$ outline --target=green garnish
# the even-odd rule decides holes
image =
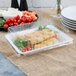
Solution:
[[[38,30],[38,31],[42,31],[44,29],[49,29],[45,26],[40,26]]]
[[[54,33],[58,33],[58,31],[54,31]]]
[[[28,45],[28,41],[23,39],[18,39],[14,41],[14,44],[21,50],[25,49]]]
[[[3,27],[4,23],[5,25],[5,20],[1,18],[0,19],[0,27]]]
[[[38,31],[41,31],[45,29],[49,29],[51,33],[52,30],[50,29],[46,26],[40,26],[38,29]],[[59,33],[56,31],[54,31],[54,33]]]

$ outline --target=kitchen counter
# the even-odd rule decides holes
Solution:
[[[74,44],[73,44],[66,46],[51,50],[48,50],[44,52],[29,56],[27,56],[17,57],[15,53],[14,54],[14,49],[12,49],[12,48],[4,37],[3,36],[7,33],[1,32],[0,33],[0,50],[1,50],[0,52],[4,53],[9,60],[14,64],[17,66],[25,73],[29,76],[76,76],[76,41],[75,43],[76,39],[76,32],[71,30],[70,29],[68,33],[67,31],[68,29],[62,25],[60,19],[55,18],[50,15],[55,14],[55,11],[50,9],[51,10],[32,10],[36,12],[37,12],[38,16],[39,14],[39,18],[38,22],[31,28],[41,25],[53,24],[54,25],[69,35],[74,39]]]

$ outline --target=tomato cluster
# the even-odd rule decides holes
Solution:
[[[29,17],[34,21],[37,19],[36,14],[37,13],[33,12],[23,11],[23,16]]]
[[[8,19],[7,19],[5,23],[4,28],[8,28],[13,26],[17,26],[23,24],[34,22],[36,19],[34,19],[29,16],[25,17],[27,16],[22,16],[22,17],[21,19],[19,15],[14,18]]]
[[[32,49],[29,45],[27,48],[22,50],[22,52],[25,52],[33,50]]]

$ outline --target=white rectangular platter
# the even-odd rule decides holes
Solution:
[[[26,55],[33,54],[44,51],[48,51],[47,50],[56,48],[67,45],[73,43],[73,39],[69,36],[55,27],[52,25],[48,25],[46,26],[50,29],[58,32],[57,35],[58,42],[55,44],[41,48],[35,50],[24,52],[24,53],[19,50],[14,44],[15,43],[13,43],[17,35],[18,36],[23,35],[29,33],[34,32],[38,30],[38,28],[30,29],[22,31],[10,33],[5,36],[8,41],[18,54],[22,54]]]

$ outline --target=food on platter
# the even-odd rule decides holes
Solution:
[[[2,17],[6,20],[10,18],[13,18],[17,16],[18,14],[21,18],[22,14],[22,12],[17,9],[13,8],[8,8],[7,10],[2,12]]]
[[[14,43],[20,50],[25,49],[28,45],[28,41],[26,40],[21,39],[17,39]]]
[[[50,50],[51,52],[51,49],[57,48],[68,45],[73,43],[73,38],[72,38],[60,30],[55,27],[56,26],[50,25],[48,25],[45,27],[46,29],[47,30],[48,28],[50,32],[53,31],[54,32],[54,36],[46,39],[46,40],[43,41],[43,40],[39,43],[37,43],[31,46],[29,43],[30,40],[27,40],[25,37],[25,35],[27,35],[31,33],[35,33],[35,32],[39,31],[39,32],[44,30],[46,30],[45,29],[41,30],[43,29],[39,29],[41,28],[45,28],[43,26],[40,26],[38,29],[38,27],[31,29],[21,31],[17,32],[10,33],[5,36],[5,37],[13,48],[16,50],[13,50],[17,52],[14,52],[18,55],[16,56],[23,56],[24,55],[25,56],[35,54],[39,52],[46,51]],[[16,45],[15,43],[16,41]]]
[[[36,20],[37,20],[36,14],[37,15],[35,12],[23,11],[19,11],[18,9],[10,8],[6,11],[2,12],[2,15],[5,20],[16,17],[18,15],[21,17],[19,18],[23,17],[27,17],[25,18],[30,20],[28,21],[32,20],[34,22]]]
[[[30,25],[32,24],[29,24],[30,23],[32,23],[36,21],[37,20],[37,16],[35,15],[38,15],[34,12],[22,11],[18,11],[18,9],[10,8],[9,9],[5,11],[2,13],[3,17],[4,20],[5,18],[5,22],[3,26],[2,24],[3,28],[8,29],[9,27],[18,26],[24,26],[26,24],[27,27],[27,23]]]
[[[34,21],[37,20],[36,13],[34,12],[23,11],[23,16],[30,18]]]
[[[2,14],[4,11],[18,11],[18,9],[14,8],[9,8],[7,9],[0,9],[0,17],[3,17]]]
[[[5,23],[5,20],[1,18],[0,19],[0,27],[3,27]]]
[[[9,8],[6,10],[11,11],[18,11],[18,9],[16,8]]]
[[[53,31],[51,32],[48,31],[46,32],[47,29],[46,29],[42,31],[40,31],[34,32],[27,35],[25,35],[25,37],[27,40],[31,40],[30,41],[31,46],[33,44],[39,43],[45,40],[50,38],[50,37],[54,36],[54,32]],[[44,31],[47,33],[43,34],[45,32]]]
[[[41,48],[46,46],[51,45],[57,42],[57,39],[55,38],[50,38],[38,44],[36,44],[34,45],[34,49],[36,49]]]
[[[22,12],[20,11],[4,11],[2,14],[2,15],[5,20],[16,17],[18,14],[21,18],[22,16]]]
[[[7,11],[4,9],[0,9],[0,17],[2,17],[2,12]]]
[[[21,50],[23,51],[21,52],[26,52],[32,50],[32,48],[28,45],[28,41],[24,39],[16,39],[14,42],[15,45]]]
[[[55,44],[58,40],[57,40],[57,36],[55,32],[44,26],[40,26],[39,29],[36,31],[35,32],[31,32],[31,33],[25,34],[20,36],[16,36],[14,43],[21,50],[27,49],[27,47],[30,47],[30,48],[32,50],[32,49],[38,49],[38,48],[42,48],[42,47],[49,46],[49,45]],[[29,44],[26,46],[26,42]],[[40,28],[43,28],[43,29],[40,29]],[[22,44],[24,44],[22,45]],[[23,46],[23,45],[25,45]]]
[[[15,26],[22,26],[24,24],[34,22],[34,20],[33,20],[29,17],[22,16],[21,19],[19,15],[15,16],[17,17],[11,18],[6,20],[4,26],[8,25],[7,26],[6,28],[12,27]]]

